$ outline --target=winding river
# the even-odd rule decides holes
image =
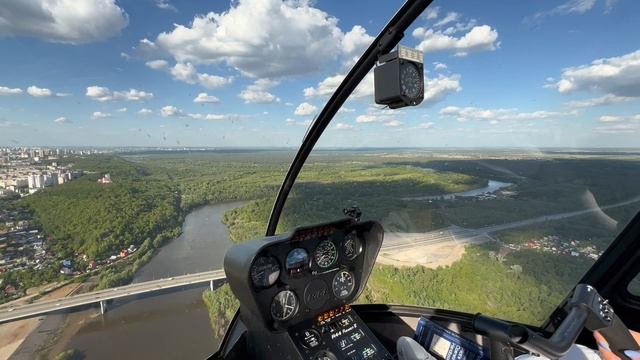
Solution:
[[[52,346],[50,356],[67,349],[77,349],[85,359],[134,359],[147,358],[170,359],[202,359],[213,353],[219,346],[213,335],[207,310],[201,298],[203,290],[209,286],[201,285],[176,291],[129,298],[112,302],[106,314],[101,316],[98,309],[90,309],[65,315],[59,314],[47,316],[11,358],[16,359],[30,359],[43,342],[52,341],[51,336],[61,327],[65,328]],[[243,201],[205,206],[194,210],[185,219],[181,236],[166,244],[151,260],[136,273],[133,282],[138,282],[223,268],[224,253],[231,247],[228,229],[221,221],[226,211],[242,206]],[[457,196],[473,196],[498,190],[512,184],[490,180],[486,187],[463,192],[432,196],[411,197],[411,200],[448,199]]]
[[[115,301],[110,304],[107,313],[102,316],[95,308],[67,315],[65,330],[52,349],[52,356],[65,349],[77,349],[85,359],[137,359],[146,358],[169,359],[202,359],[213,353],[218,347],[212,332],[208,313],[201,297],[208,284],[182,290]],[[228,229],[221,221],[225,211],[242,206],[243,201],[205,206],[194,210],[185,218],[182,235],[164,246],[155,257],[136,273],[133,282],[141,282],[161,278],[222,268],[225,253],[231,246]],[[45,331],[42,326],[33,333]],[[45,322],[51,318],[64,315],[48,316]],[[63,321],[59,319],[55,322],[59,326]]]

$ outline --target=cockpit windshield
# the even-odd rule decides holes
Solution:
[[[82,2],[31,0],[0,3],[0,316],[0,358],[203,358],[216,351],[239,304],[225,280],[223,257],[233,245],[264,236],[276,196],[293,158],[328,100],[403,1],[239,0],[228,2],[86,0]],[[357,303],[402,304],[485,315],[540,326],[640,209],[640,85],[637,16],[640,4],[630,0],[538,2],[434,0],[405,33],[400,44],[421,55],[423,72],[400,72],[403,93],[424,94],[422,100],[401,108],[376,104],[376,80],[372,69],[353,91],[320,138],[300,172],[278,220],[277,233],[358,214],[362,220],[377,220],[384,226],[384,240],[368,282]],[[277,258],[262,258],[252,283],[269,288],[279,276],[315,262],[320,270],[339,263],[359,246],[344,233],[345,248],[319,241],[320,253],[298,249],[280,265]],[[347,297],[354,292],[353,276],[349,272],[338,282]],[[630,291],[640,295],[636,281]]]

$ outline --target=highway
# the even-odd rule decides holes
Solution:
[[[183,286],[201,283],[205,283],[226,278],[224,270],[211,271],[194,274],[178,276],[162,279],[132,284],[109,289],[76,295],[64,298],[16,306],[7,305],[0,307],[0,323],[3,323],[20,319],[32,317],[60,310],[75,308],[91,304],[103,302],[114,299]]]
[[[193,284],[204,283],[225,279],[224,269],[211,271],[132,284],[115,288],[76,295],[60,299],[15,306],[9,305],[0,306],[0,323],[8,322],[62,310],[75,308],[91,304],[100,303],[102,312],[105,312],[105,301],[120,298]],[[479,243],[490,239],[489,234],[499,231],[526,226],[538,223],[569,218],[640,202],[640,196],[626,201],[600,207],[543,216],[525,220],[473,229],[451,226],[447,228],[425,233],[386,233],[381,251],[390,251],[404,249],[419,245],[428,245],[454,241],[460,244]]]

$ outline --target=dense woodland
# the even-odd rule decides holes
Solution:
[[[323,182],[297,184],[289,199],[279,225],[279,231],[286,231],[298,225],[333,220],[345,206],[358,205],[363,209],[366,218],[380,220],[389,231],[429,231],[453,224],[465,227],[480,227],[593,207],[593,197],[602,206],[628,200],[639,195],[634,179],[640,178],[640,164],[633,161],[538,159],[534,160],[502,160],[406,162],[382,162],[371,166],[439,169],[439,175],[456,174],[451,178],[479,184],[486,178],[513,183],[514,196],[486,201],[466,200],[424,202],[400,200],[416,193],[388,178],[392,191],[378,183],[373,186],[363,180],[355,192],[350,186],[331,181],[329,177]],[[528,250],[513,252],[504,256],[494,256],[496,244],[468,247],[463,259],[448,267],[432,270],[421,267],[403,268],[377,265],[361,301],[407,304],[485,313],[503,318],[534,324],[541,324],[592,264],[591,260]],[[502,243],[520,243],[547,235],[558,235],[567,240],[573,239],[605,249],[640,207],[637,203],[606,210],[606,214],[615,221],[604,220],[598,213],[543,223],[502,232],[497,237]],[[241,208],[229,211],[224,218],[234,241],[241,242],[263,235],[272,204],[271,198],[252,201]],[[302,176],[314,168],[314,164],[305,166]],[[423,190],[422,194],[438,194],[437,190],[431,192]],[[222,309],[216,309],[214,314],[223,314]],[[233,295],[222,292],[221,297]],[[471,178],[458,178],[464,174]]]
[[[627,200],[638,195],[636,179],[640,178],[640,163],[634,160],[557,158],[498,160],[446,160],[435,154],[400,153],[389,156],[373,152],[326,152],[313,153],[288,199],[278,230],[282,233],[296,226],[340,218],[344,207],[357,206],[363,210],[364,218],[380,220],[387,230],[412,232],[433,230],[448,226],[478,227],[593,207],[593,198],[601,206]],[[103,258],[131,244],[138,246],[140,251],[129,260],[106,270],[100,275],[99,286],[106,287],[128,281],[164,242],[178,236],[183,218],[191,209],[204,204],[238,200],[249,200],[245,206],[225,213],[224,221],[229,227],[233,241],[242,242],[263,235],[273,201],[292,156],[289,152],[231,152],[222,153],[139,154],[122,156],[95,156],[71,159],[76,168],[85,170],[86,175],[77,181],[41,191],[18,202],[35,214],[56,253],[65,256],[83,253],[96,258]],[[496,257],[496,244],[468,247],[463,259],[448,267],[431,270],[420,267],[399,269],[388,266],[377,266],[361,301],[415,304],[474,312],[479,311],[505,318],[538,324],[548,314],[591,264],[585,260],[527,250]],[[555,234],[592,243],[602,250],[637,211],[639,205],[635,203],[605,211],[613,221],[604,226],[600,217],[584,216],[505,231],[496,236],[504,243],[521,243],[533,237]],[[514,195],[490,200],[410,200],[406,198],[457,192],[485,186],[489,179],[509,182]],[[222,328],[238,306],[227,286],[213,292],[202,295],[210,310],[214,330]],[[114,184],[100,185],[95,182],[103,173],[110,173]],[[25,273],[24,278],[34,278],[33,284],[47,280],[47,276]]]

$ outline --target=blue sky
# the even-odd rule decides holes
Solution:
[[[0,4],[0,145],[207,146],[298,146],[313,115],[320,110],[345,73],[402,2],[386,0],[365,1],[249,0],[221,1],[115,0],[27,0]],[[425,51],[426,100],[420,106],[390,111],[373,104],[372,76],[367,77],[322,137],[321,146],[415,146],[630,147],[637,146],[640,126],[640,28],[637,18],[640,3],[631,0],[499,1],[478,2],[436,0],[406,33],[402,43]]]

